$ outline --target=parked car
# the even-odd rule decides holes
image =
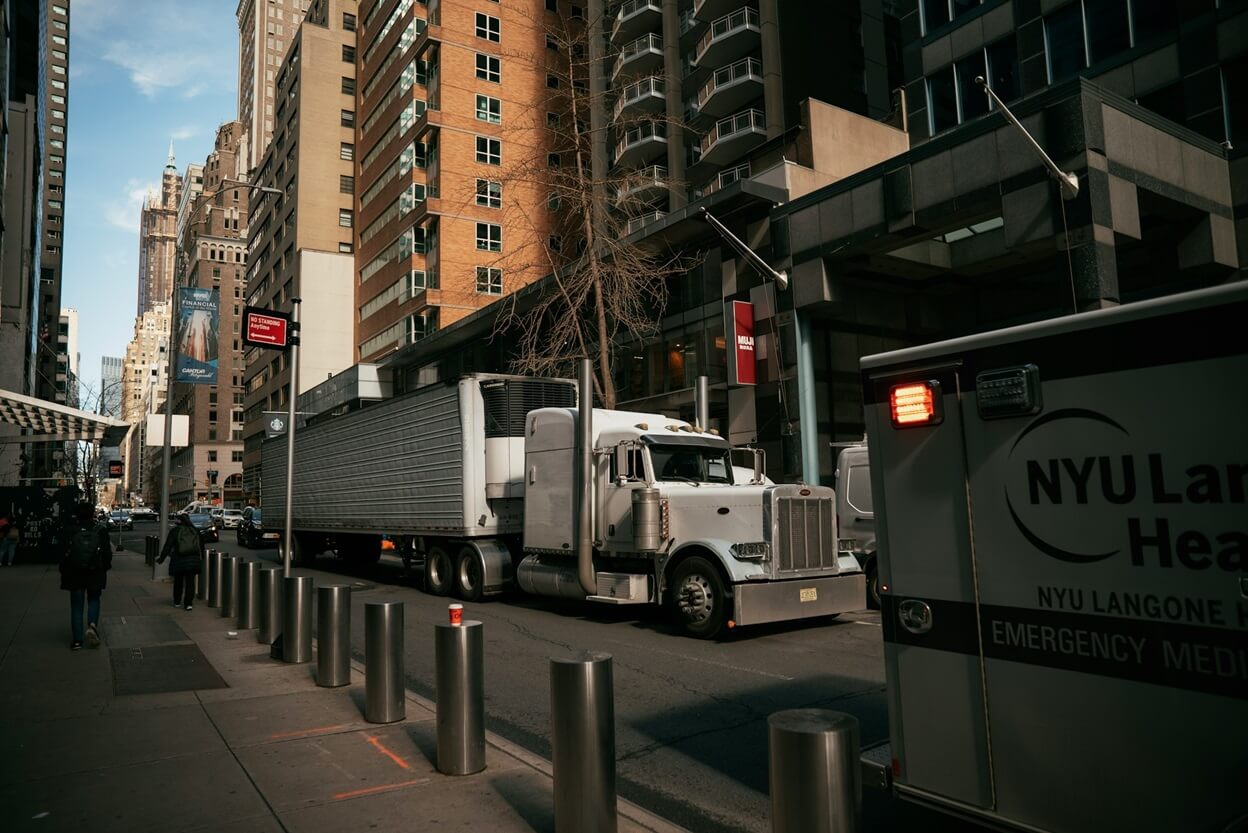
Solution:
[[[243,510],[239,523],[236,528],[237,542],[240,546],[251,547],[258,546],[265,542],[276,544],[280,539],[280,533],[275,530],[265,530],[262,521],[261,510],[257,507],[248,507]]]
[[[128,512],[121,510],[116,510],[108,514],[106,523],[109,530],[133,530],[133,522],[131,516]]]
[[[188,514],[190,521],[199,533],[201,541],[208,543],[214,543],[219,541],[219,533],[217,528],[214,524],[211,514],[206,512]]]
[[[149,507],[136,507],[130,511],[130,516],[133,521],[158,521],[159,517],[156,511]]]

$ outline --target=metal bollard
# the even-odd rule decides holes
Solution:
[[[404,719],[405,713],[403,644],[404,640],[404,607],[402,602],[378,602],[365,605],[365,646],[366,678],[365,720],[375,723],[389,723]]]
[[[437,764],[438,771],[450,775],[468,775],[485,770],[483,638],[483,624],[478,621],[464,621],[461,625],[435,624]]]
[[[249,630],[257,628],[259,624],[259,599],[258,583],[259,563],[253,560],[241,560],[237,568],[237,629],[242,630]]]
[[[773,833],[855,833],[861,813],[861,793],[858,720],[851,715],[823,709],[793,709],[772,714],[768,720],[770,765],[769,769]]]
[[[237,617],[237,582],[239,557],[226,555],[222,558],[221,575],[221,593],[220,616],[231,619]]]
[[[159,555],[160,542],[158,536],[149,536],[144,538],[145,546],[145,564],[149,566],[154,566],[156,559]]]
[[[208,605],[211,609],[220,607],[222,590],[222,567],[223,553],[217,550],[209,550],[208,600]]]
[[[312,658],[312,601],[313,579],[309,576],[291,576],[283,579],[283,611],[282,660],[289,663],[301,663],[310,662]]]
[[[259,572],[259,589],[260,601],[259,624],[257,639],[262,644],[272,644],[282,633],[283,615],[282,576],[280,568],[265,566]]]
[[[334,687],[349,685],[351,681],[350,654],[351,589],[350,585],[327,585],[317,589],[317,686]]]
[[[550,664],[555,826],[556,833],[615,833],[617,829],[617,811],[612,656],[606,653],[584,652],[580,657],[567,659],[552,658]]]
[[[200,571],[197,577],[196,590],[196,597],[200,600],[206,600],[207,594],[207,587],[209,579],[209,570],[210,550],[203,550],[201,556]]]

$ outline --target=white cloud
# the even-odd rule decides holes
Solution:
[[[147,194],[158,187],[153,183],[145,183],[140,180],[131,178],[127,182],[119,199],[106,201],[103,206],[103,217],[108,224],[129,232],[138,233],[142,207]]]
[[[192,125],[184,125],[174,129],[170,134],[170,138],[176,141],[185,141],[192,138],[200,133],[200,129],[196,126]]]

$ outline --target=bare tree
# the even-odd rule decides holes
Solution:
[[[613,109],[604,85],[591,83],[591,35],[604,22],[550,14],[533,20],[534,48],[505,54],[507,70],[526,72],[544,92],[543,102],[526,113],[503,114],[501,129],[507,145],[500,172],[506,228],[524,230],[519,241],[513,235],[494,263],[507,276],[525,275],[524,283],[549,276],[535,300],[520,302],[514,293],[500,303],[494,332],[516,335],[518,347],[512,363],[513,371],[541,375],[567,375],[576,359],[587,357],[593,361],[595,390],[605,407],[615,407],[614,354],[620,342],[643,339],[656,332],[668,298],[668,281],[684,275],[696,262],[694,258],[659,245],[638,243],[629,236],[656,215],[655,200],[673,186],[665,166],[653,164],[639,170],[604,164],[609,139],[654,135],[684,129],[661,112],[629,117],[623,111],[608,125]],[[548,210],[531,213],[527,206],[544,204]],[[594,164],[595,143],[599,148],[599,164]],[[606,118],[593,117],[596,107]]]

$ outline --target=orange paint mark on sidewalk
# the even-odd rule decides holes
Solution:
[[[403,769],[407,770],[411,768],[404,759],[389,749],[375,736],[368,736],[367,741],[380,752],[388,757]]]
[[[348,728],[348,724],[337,725],[299,730],[289,732],[273,734],[269,736],[269,740],[277,740],[325,734]]]
[[[355,790],[336,794],[333,796],[335,800],[340,800],[388,791],[410,786],[427,783],[430,779],[417,779],[398,783],[383,785]]]

